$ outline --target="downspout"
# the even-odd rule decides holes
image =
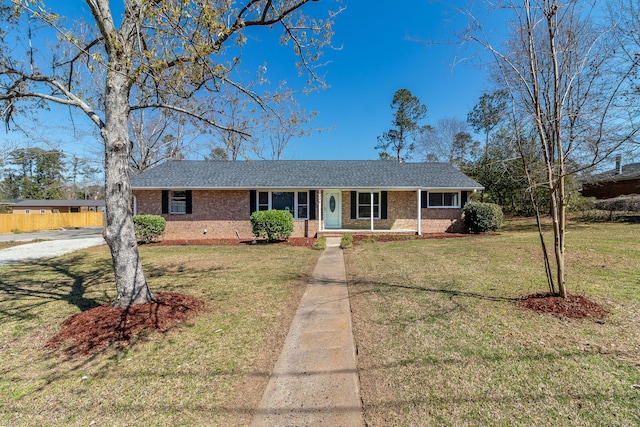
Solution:
[[[371,190],[370,197],[370,231],[374,232],[374,192],[375,191]],[[379,199],[379,203],[381,202]]]
[[[418,188],[417,191],[417,234],[418,236],[422,236],[421,222],[421,188]]]
[[[137,215],[137,198],[134,194],[133,197],[133,215]]]

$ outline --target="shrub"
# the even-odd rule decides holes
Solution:
[[[293,216],[290,212],[282,210],[269,210],[267,211],[257,211],[253,213],[250,218],[253,232],[256,237],[261,237],[266,236],[268,241],[283,240],[291,236],[294,227]]]
[[[352,247],[353,245],[353,236],[350,234],[344,234],[341,239],[341,242],[340,247],[343,249],[347,249]]]
[[[320,236],[312,246],[312,249],[317,250],[325,250],[326,248],[326,236]]]
[[[494,231],[498,229],[502,226],[503,214],[501,207],[499,205],[490,203],[471,202],[464,206],[465,221],[465,225],[468,232],[478,233],[481,232]]]
[[[135,215],[133,218],[136,236],[138,243],[150,243],[150,242],[158,239],[164,232],[166,225],[166,221],[162,216],[156,215]]]

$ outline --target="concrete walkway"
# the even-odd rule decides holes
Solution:
[[[339,247],[340,238],[328,237],[327,248],[319,259],[296,313],[283,347],[253,421],[253,427],[294,426],[325,426],[360,427],[364,426],[356,365],[355,347],[351,326],[351,315],[347,289],[345,267],[342,251]]]
[[[74,239],[64,240],[55,240],[25,244],[8,248],[0,251],[0,267],[12,264],[56,257],[82,249],[94,246],[105,244],[103,237],[79,237]]]

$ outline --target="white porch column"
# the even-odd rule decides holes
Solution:
[[[374,231],[374,192],[375,191],[371,190],[370,195],[370,231]],[[379,202],[380,204],[380,199]]]
[[[133,197],[133,215],[137,215],[137,198],[134,194]]]
[[[417,191],[417,232],[418,236],[422,236],[421,223],[421,188],[418,188]]]
[[[322,190],[318,188],[318,230],[320,231],[324,231],[324,220],[323,216],[322,195]]]

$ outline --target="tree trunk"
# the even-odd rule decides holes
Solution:
[[[126,74],[118,72],[124,68],[116,64],[108,68],[105,107],[105,125],[101,132],[105,143],[106,223],[104,237],[111,251],[115,276],[117,294],[113,306],[119,308],[125,308],[131,305],[151,302],[152,296],[145,279],[138,250],[130,206],[131,190],[128,169],[128,163],[131,148],[128,135],[129,89]]]
[[[563,161],[561,161],[559,182],[557,207],[558,213],[558,235],[556,251],[557,275],[558,290],[559,294],[562,298],[567,298],[565,263],[565,245],[566,223],[565,187],[565,185]]]

